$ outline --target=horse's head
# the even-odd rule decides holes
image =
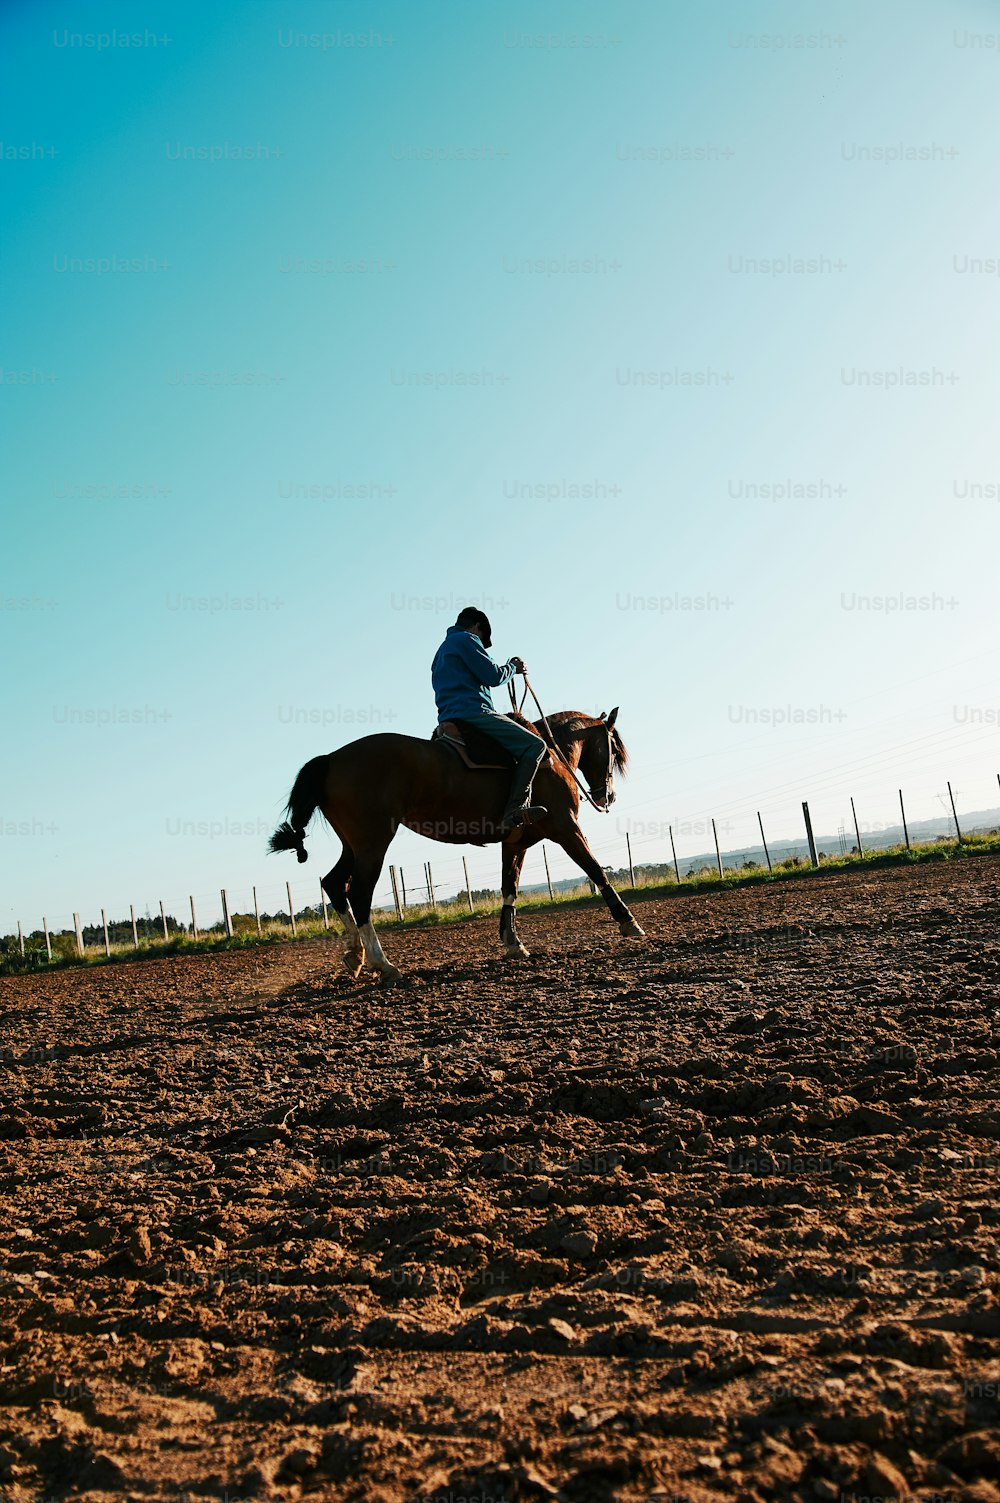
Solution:
[[[615,802],[613,779],[616,770],[624,773],[627,762],[626,748],[615,726],[618,710],[617,706],[608,714],[602,713],[599,719],[588,727],[581,739],[580,770],[586,781],[591,796],[599,807],[606,810]]]
[[[616,770],[624,774],[628,759],[627,751],[615,724],[618,712],[617,706],[609,713],[596,718],[576,712],[563,712],[550,717],[552,729],[561,748],[584,778],[590,795],[596,805],[603,810],[608,810],[614,801],[613,777]]]

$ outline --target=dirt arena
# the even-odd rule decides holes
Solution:
[[[389,936],[385,948],[415,984],[392,992],[346,979],[334,940],[0,979],[0,1498],[9,1503],[40,1499],[234,1500],[307,1498],[453,1503],[728,1500],[1000,1499],[1000,1104],[1000,860],[984,857],[634,905],[648,940],[621,942],[600,905],[520,918],[531,960],[502,962],[492,919]]]

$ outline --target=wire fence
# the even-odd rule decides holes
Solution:
[[[737,847],[721,847],[737,826],[732,816],[705,815],[685,820],[619,822],[614,835],[589,841],[594,854],[618,885],[634,887],[734,871],[808,862],[815,866],[830,858],[854,854],[862,858],[889,847],[918,845],[993,831],[995,825],[976,821],[1000,810],[960,815],[951,782],[947,781],[947,800],[933,816],[913,821],[902,789],[898,790],[899,821],[864,822],[851,795],[851,821],[841,823],[835,837],[815,835],[808,800],[801,801],[800,836],[769,837],[761,809],[754,812],[757,838]],[[106,906],[40,916],[42,923],[20,920],[5,944],[45,949],[49,959],[161,943],[180,938],[328,931],[336,921],[320,881],[299,879],[250,883],[128,905],[128,913]],[[497,901],[499,888],[473,884],[466,856],[442,853],[433,860],[386,865],[387,884],[374,896],[373,911],[400,919],[458,901],[474,912]],[[554,897],[593,887],[559,848],[542,841],[528,851],[520,881],[520,896]],[[659,851],[668,840],[670,853],[655,861],[643,857],[655,845]],[[692,843],[712,839],[694,852]]]

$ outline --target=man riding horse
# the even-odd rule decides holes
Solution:
[[[472,606],[462,610],[434,656],[431,673],[440,724],[466,721],[498,743],[516,759],[513,780],[499,830],[505,835],[522,825],[534,823],[546,816],[547,808],[530,802],[532,784],[536,771],[548,752],[545,742],[526,726],[495,710],[489,689],[508,684],[516,673],[525,674],[527,665],[516,655],[500,666],[487,651],[492,645],[491,624],[483,612]]]
[[[613,774],[624,771],[628,755],[616,727],[617,707],[599,718],[577,711],[561,711],[542,719],[553,749],[523,721],[496,713],[489,692],[525,669],[517,656],[501,666],[490,657],[491,627],[483,612],[472,606],[461,613],[435,657],[432,675],[440,719],[455,717],[504,746],[517,759],[512,788],[506,770],[488,760],[473,766],[443,742],[390,733],[373,734],[308,760],[296,776],[287,805],[287,817],[270,839],[270,851],[295,851],[299,861],[306,861],[305,832],[317,808],[343,842],[341,855],[321,883],[349,938],[344,963],[354,977],[367,965],[388,985],[403,978],[383,952],[372,919],[372,901],[389,845],[400,826],[450,844],[500,843],[502,906],[498,932],[507,957],[527,956],[516,931],[515,910],[521,869],[528,849],[544,838],[560,846],[594,884],[623,936],[644,934],[589,847],[578,821],[581,794],[599,809],[607,809],[614,799]],[[533,780],[543,801],[529,802]]]

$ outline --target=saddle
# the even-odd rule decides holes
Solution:
[[[456,753],[467,767],[473,770],[495,770],[512,771],[516,764],[514,756],[487,734],[468,721],[455,721],[449,720],[437,725],[430,740],[449,748]]]

